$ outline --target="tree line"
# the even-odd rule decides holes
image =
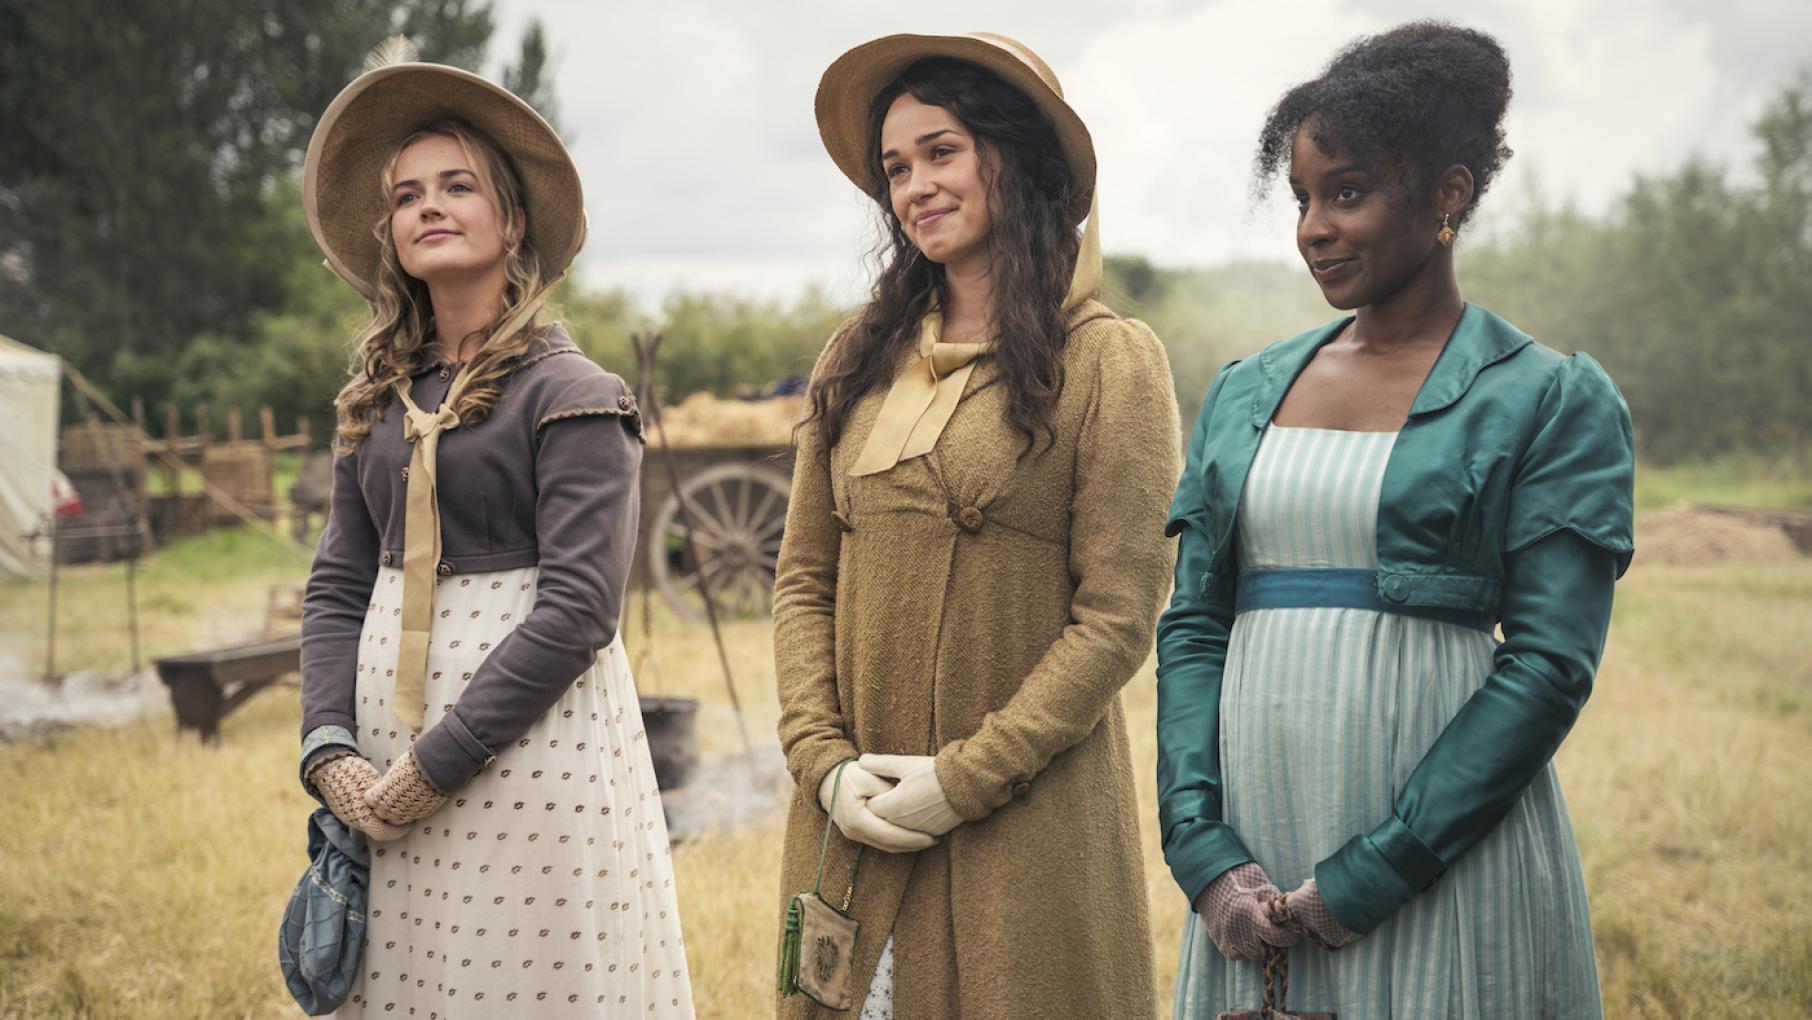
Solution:
[[[364,304],[322,266],[303,223],[296,172],[314,119],[383,35],[407,33],[426,58],[476,69],[494,34],[490,6],[482,0],[200,0],[119,8],[102,0],[13,0],[0,14],[0,214],[0,332],[60,354],[115,396],[185,409],[272,406],[284,422],[304,414],[323,421],[347,371]],[[1588,350],[1605,364],[1630,402],[1644,456],[1659,463],[1753,450],[1804,458],[1812,449],[1812,349],[1804,337],[1812,316],[1812,70],[1785,84],[1752,128],[1761,152],[1752,180],[1699,157],[1667,173],[1637,177],[1604,214],[1586,215],[1565,202],[1480,210],[1493,229],[1460,243],[1464,293],[1561,350]],[[569,279],[556,293],[555,306],[585,350],[606,367],[633,378],[632,331],[658,328],[665,336],[657,383],[670,400],[701,389],[736,396],[806,372],[846,309],[814,287],[789,302],[694,290],[671,293],[649,310],[624,291],[591,289]],[[1215,371],[1225,362],[1335,317],[1300,267],[1244,262],[1194,269],[1165,268],[1127,254],[1109,258],[1103,296],[1120,312],[1146,319],[1167,344],[1185,418],[1191,417]],[[543,33],[532,23],[503,77],[542,110],[555,111]]]

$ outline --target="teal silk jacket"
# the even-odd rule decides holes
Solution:
[[[1590,692],[1609,622],[1612,586],[1633,556],[1634,441],[1627,405],[1603,369],[1588,354],[1561,355],[1484,309],[1469,303],[1416,397],[1388,459],[1377,518],[1378,596],[1388,604],[1491,613],[1504,633],[1489,677],[1445,728],[1397,796],[1393,813],[1316,865],[1315,877],[1327,907],[1350,929],[1367,933],[1425,888],[1501,821],[1558,748]],[[1177,882],[1192,903],[1214,877],[1253,858],[1223,819],[1218,726],[1221,677],[1234,618],[1236,510],[1266,424],[1303,367],[1352,320],[1346,319],[1276,344],[1223,368],[1213,381],[1194,428],[1166,531],[1180,538],[1175,593],[1157,628],[1160,823],[1165,856]]]

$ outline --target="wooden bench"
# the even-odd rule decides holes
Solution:
[[[220,722],[237,707],[282,676],[299,671],[301,637],[299,633],[268,640],[154,659],[160,678],[170,690],[179,729],[196,729],[204,742],[218,742]],[[694,724],[699,702],[690,698],[640,697],[639,702],[659,790],[667,790],[686,785],[700,762]]]
[[[223,718],[277,678],[299,670],[301,635],[295,634],[269,640],[154,659],[159,676],[170,690],[179,729],[196,729],[204,742],[217,742],[219,725]]]

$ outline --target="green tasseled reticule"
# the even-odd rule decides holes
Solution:
[[[802,907],[800,901],[803,894],[797,894],[790,899],[786,912],[781,947],[778,983],[778,994],[783,997],[795,994],[798,990],[797,979],[801,952],[802,932]]]

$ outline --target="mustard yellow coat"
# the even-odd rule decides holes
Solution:
[[[876,475],[849,476],[886,393],[862,400],[829,457],[813,429],[802,430],[775,595],[775,636],[781,743],[795,782],[782,863],[782,896],[812,888],[827,817],[816,800],[820,781],[838,762],[862,753],[935,754],[937,775],[962,823],[926,852],[897,855],[868,850],[850,909],[861,925],[854,964],[859,1003],[890,932],[895,935],[895,1014],[900,1020],[1020,1018],[1146,1018],[1155,1015],[1151,946],[1132,767],[1119,691],[1147,659],[1173,563],[1163,524],[1179,472],[1180,429],[1167,358],[1152,330],[1091,301],[1072,312],[1053,444],[1020,461],[1023,439],[1006,421],[1005,393],[992,358],[982,358],[934,451]],[[833,834],[824,892],[840,902],[857,845]],[[797,994],[778,1003],[782,1017],[839,1017]]]

